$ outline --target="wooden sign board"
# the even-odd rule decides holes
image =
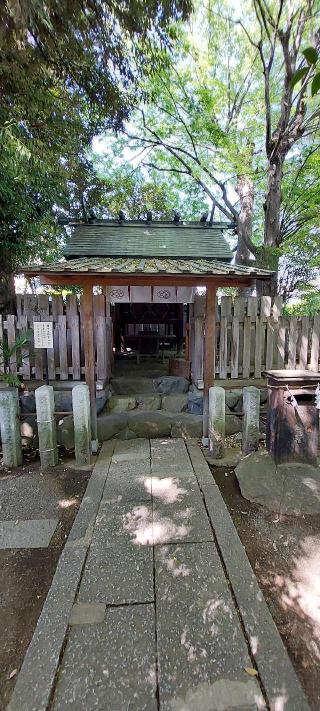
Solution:
[[[33,322],[34,332],[34,347],[37,349],[44,349],[53,348],[53,323],[50,321],[45,321],[41,322]]]

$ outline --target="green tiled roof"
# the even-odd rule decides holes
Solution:
[[[73,231],[66,244],[64,254],[67,259],[77,257],[128,257],[195,258],[215,259],[227,261],[232,259],[232,253],[228,244],[223,235],[223,229],[229,229],[233,226],[228,223],[215,223],[211,226],[207,223],[202,225],[201,223],[145,222],[140,221],[120,222],[111,220],[106,222],[87,224],[78,224],[74,226]]]
[[[179,274],[196,275],[211,275],[236,277],[264,278],[270,276],[271,272],[248,266],[236,265],[216,260],[202,259],[188,259],[126,258],[104,258],[85,257],[75,259],[24,268],[25,273],[34,275],[43,273],[58,272],[65,274],[71,273],[112,274],[156,274],[175,275]]]

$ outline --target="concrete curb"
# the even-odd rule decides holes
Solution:
[[[205,503],[227,573],[240,613],[251,651],[256,663],[260,678],[272,711],[280,708],[284,711],[310,711],[309,705],[268,607],[258,584],[245,551],[219,489],[215,483],[212,474],[200,449],[196,443],[188,441],[186,443],[189,454]]]
[[[62,553],[32,639],[27,651],[13,691],[11,699],[7,707],[7,711],[45,711],[50,701],[64,643],[68,628],[71,611],[74,603],[91,539],[93,528],[107,478],[115,442],[109,442],[104,444],[89,481],[77,515]]]

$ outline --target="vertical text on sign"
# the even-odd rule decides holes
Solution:
[[[53,325],[51,321],[47,321],[39,322],[34,321],[33,325],[34,331],[34,348],[53,348]]]

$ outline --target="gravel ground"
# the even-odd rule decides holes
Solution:
[[[242,497],[234,471],[230,469],[210,468],[219,487],[264,594],[269,607],[309,701],[312,711],[320,711],[320,677],[319,673],[320,655],[320,516],[279,516],[266,510],[261,506],[250,502]]]

